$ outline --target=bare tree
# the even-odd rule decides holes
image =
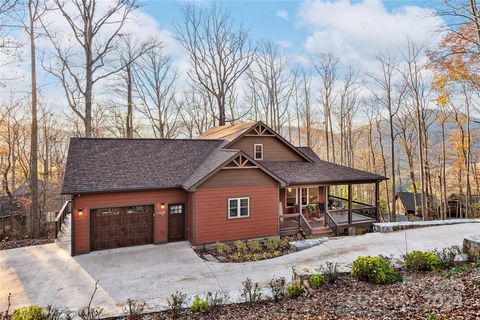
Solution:
[[[170,57],[166,56],[161,46],[156,46],[146,52],[146,53],[134,66],[134,83],[140,102],[137,108],[141,114],[145,116],[151,126],[154,136],[160,138],[171,138],[176,136],[179,125],[178,121],[180,113],[179,106],[176,101],[175,92],[175,84],[177,77],[177,73],[172,67]]]
[[[115,67],[107,67],[111,53],[122,30],[131,12],[137,8],[136,0],[116,0],[113,5],[103,10],[99,6],[99,0],[74,0],[67,2],[60,0],[53,0],[57,8],[62,14],[72,32],[74,43],[62,38],[42,19],[44,28],[48,37],[53,45],[55,58],[51,61],[44,61],[44,68],[55,77],[56,77],[62,86],[68,103],[74,113],[83,123],[85,136],[90,137],[94,135],[93,121],[92,117],[93,95],[94,86],[100,81],[118,72],[125,67],[121,64]]]
[[[326,144],[327,162],[331,159],[336,163],[335,150],[335,146],[332,117],[332,111],[336,98],[335,87],[338,77],[339,59],[331,54],[319,54],[313,58],[313,63],[314,67],[321,79],[321,91],[320,89],[321,100],[323,107],[324,118],[325,138]]]
[[[218,6],[214,5],[207,9],[199,9],[193,4],[186,4],[183,9],[183,20],[181,24],[177,24],[177,38],[188,52],[191,65],[191,69],[188,75],[193,82],[207,91],[215,98],[218,113],[215,117],[219,125],[225,125],[230,119],[226,119],[226,108],[235,84],[252,63],[255,50],[252,45],[247,31],[241,26],[237,29],[234,27],[233,20],[229,13]]]

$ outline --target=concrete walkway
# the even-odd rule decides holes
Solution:
[[[407,250],[429,250],[461,244],[465,235],[480,234],[480,226],[476,224],[461,224],[408,230],[391,233],[372,233],[361,236],[332,239],[316,247],[269,260],[239,264],[206,262],[196,255],[186,242],[166,244],[157,246],[151,245],[95,252],[71,258],[66,246],[59,243],[0,251],[0,310],[5,310],[8,293],[12,292],[12,307],[27,305],[52,305],[73,310],[77,310],[87,304],[94,287],[95,281],[99,279],[99,288],[93,304],[102,306],[108,314],[121,314],[121,309],[128,298],[147,301],[153,311],[165,307],[167,297],[176,291],[186,292],[190,295],[219,290],[229,293],[234,301],[238,299],[242,281],[249,277],[263,285],[274,276],[283,276],[290,280],[293,265],[317,266],[328,261],[343,263],[351,263],[358,255],[392,255],[399,257]]]

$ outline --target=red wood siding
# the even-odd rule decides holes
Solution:
[[[195,245],[211,243],[218,241],[223,241],[272,236],[278,234],[278,211],[279,193],[278,186],[274,185],[268,185],[264,186],[241,187],[231,188],[213,188],[197,189],[195,196]],[[250,215],[248,218],[232,219],[228,219],[227,213],[228,209],[227,200],[231,197],[250,197]]]
[[[89,213],[90,209],[108,207],[138,205],[146,205],[153,204],[155,207],[154,232],[154,243],[162,243],[167,242],[167,216],[168,203],[184,203],[186,198],[185,191],[178,189],[168,189],[164,190],[134,192],[108,193],[82,195],[75,198],[73,211],[74,225],[73,235],[74,239],[73,255],[77,254],[88,253],[90,250],[90,238],[89,221],[90,217]],[[167,204],[164,210],[165,214],[161,214],[162,209],[160,207],[161,202]],[[79,216],[78,212],[81,207],[83,210],[83,215]]]
[[[195,193],[193,192],[188,192],[187,195],[187,205],[186,209],[187,219],[187,238],[191,243],[193,240],[193,219],[194,209]]]

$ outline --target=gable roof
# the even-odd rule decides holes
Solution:
[[[209,129],[199,136],[199,138],[208,139],[221,139],[230,142],[234,140],[257,125],[257,122],[247,122],[231,125],[225,125],[221,126],[213,127]]]
[[[165,139],[122,139],[100,138],[72,138],[70,142],[62,193],[71,194],[140,190],[171,188],[180,188],[182,184],[223,142],[222,140]]]
[[[396,196],[397,200],[399,198],[403,205],[406,210],[409,211],[414,212],[415,210],[415,200],[418,206],[422,205],[421,204],[421,194],[419,193],[413,194],[415,193],[409,192],[397,192]]]
[[[330,184],[346,182],[354,183],[367,182],[373,182],[387,179],[386,177],[368,172],[336,164],[322,160],[309,148],[303,147],[298,149],[311,159],[313,163],[305,162],[283,161],[276,162],[272,161],[263,161],[262,164],[264,166],[289,184]]]

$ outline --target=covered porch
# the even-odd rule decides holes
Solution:
[[[301,232],[314,236],[335,236],[348,234],[350,228],[369,230],[373,223],[379,221],[379,180],[375,181],[345,182],[335,184],[290,186],[280,189],[279,218],[280,235],[291,235]]]

